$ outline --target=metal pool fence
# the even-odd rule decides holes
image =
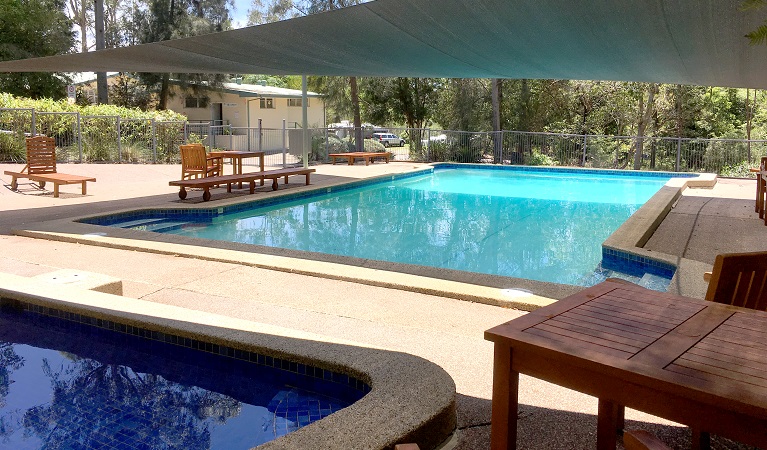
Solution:
[[[756,164],[760,157],[767,155],[767,140],[723,139],[693,139],[689,138],[587,135],[507,131],[497,132],[471,132],[448,130],[395,128],[381,129],[364,128],[361,132],[365,151],[390,151],[395,161],[442,162],[571,166],[633,170],[635,154],[639,151],[641,169],[682,172],[709,172],[727,176],[750,177],[749,167]],[[59,162],[152,163],[178,163],[180,159],[178,145],[188,142],[201,142],[210,148],[247,151],[264,151],[266,166],[277,167],[301,164],[304,132],[301,128],[289,128],[284,120],[281,128],[254,127],[250,128],[189,122],[169,122],[150,119],[127,119],[116,116],[85,116],[75,112],[39,112],[32,109],[0,109],[0,161],[22,163],[25,158],[24,137],[43,133],[56,139]],[[316,128],[307,130],[309,162],[329,162],[328,154],[355,151],[356,131],[352,128]],[[387,132],[395,134],[405,141],[405,146],[383,145],[373,139],[373,132]]]

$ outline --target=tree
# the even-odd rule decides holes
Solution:
[[[146,3],[145,7],[133,12],[137,15],[133,21],[137,28],[141,43],[146,43],[222,31],[230,27],[229,8],[231,0],[142,0]],[[171,73],[153,74],[142,73],[138,75],[141,80],[158,92],[158,103],[157,108],[161,110],[166,109],[168,99],[170,95],[170,83]],[[194,91],[202,84],[214,87],[218,85],[227,78],[221,74],[174,74],[174,78],[178,80],[182,88]]]
[[[0,9],[2,16],[0,31],[0,60],[12,60],[55,55],[69,52],[73,47],[75,41],[71,22],[64,13],[65,6],[62,0],[38,0],[34,1],[0,0]],[[62,99],[65,95],[65,86],[69,82],[69,78],[59,73],[14,73],[12,74],[0,74],[0,91],[11,93],[15,95],[36,98],[46,97]]]

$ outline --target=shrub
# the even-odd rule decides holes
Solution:
[[[525,165],[534,166],[554,166],[558,165],[556,160],[547,155],[541,153],[535,150],[532,153],[525,155],[524,162]]]

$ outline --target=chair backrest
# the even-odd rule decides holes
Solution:
[[[706,300],[759,310],[767,310],[767,252],[755,252],[751,253],[734,253],[717,255],[707,293]]]
[[[27,161],[27,170],[29,174],[57,173],[56,162],[55,140],[51,137],[37,136],[26,139]]]
[[[201,144],[187,144],[183,145],[180,145],[180,149],[182,168],[182,174],[189,172],[194,172],[205,171],[207,168],[207,164],[205,147]]]

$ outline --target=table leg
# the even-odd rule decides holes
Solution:
[[[235,159],[232,160],[233,170],[236,174],[242,174],[242,159],[243,158],[240,157],[236,158],[236,162],[235,164]],[[238,189],[242,189],[242,182],[238,182]]]
[[[710,450],[710,434],[707,432],[703,432],[700,428],[696,427],[691,427],[691,450]]]
[[[260,170],[262,173],[265,169],[265,163],[264,158],[265,160],[265,154],[261,154],[259,157],[259,162]],[[263,177],[260,181],[260,185],[263,186],[264,184],[265,183]]]
[[[518,402],[519,373],[512,371],[511,365],[512,361],[512,348],[496,343],[494,349],[492,407],[491,416],[491,450],[516,450],[517,432]]]
[[[599,399],[598,410],[597,441],[597,450],[613,450],[616,448],[618,427],[623,425],[624,406],[603,399]]]

